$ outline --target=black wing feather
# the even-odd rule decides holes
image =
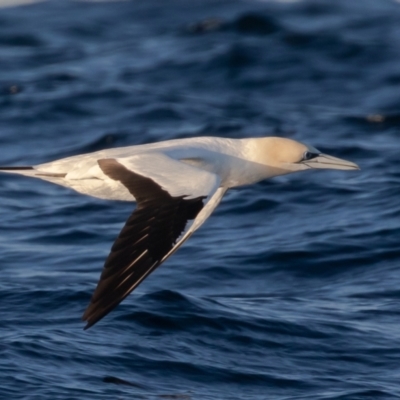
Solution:
[[[137,207],[128,219],[126,223],[112,247],[109,255],[105,262],[99,282],[90,303],[81,319],[88,321],[85,330],[100,320],[119,304],[126,297],[155,269],[160,265],[163,258],[173,247],[181,234],[184,230],[188,220],[194,219],[203,207],[203,197],[185,199],[185,196],[173,197],[151,179],[130,171],[114,159],[104,159],[98,161],[99,166],[107,176],[122,183],[136,199]]]

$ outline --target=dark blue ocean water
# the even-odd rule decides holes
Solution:
[[[0,9],[0,165],[27,165],[106,148],[203,135],[242,137],[280,135],[309,143],[323,151],[359,163],[361,172],[318,171],[283,177],[231,192],[207,223],[175,254],[110,315],[86,332],[80,320],[99,276],[106,255],[133,206],[128,203],[100,201],[41,181],[10,175],[0,175],[0,399],[304,399],[343,400],[400,398],[400,2],[381,0],[354,0],[279,2],[196,0],[114,2],[51,1]]]

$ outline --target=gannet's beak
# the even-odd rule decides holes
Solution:
[[[324,154],[319,154],[318,156],[311,159],[302,161],[301,163],[306,165],[310,168],[321,169],[326,169],[349,170],[360,170],[359,166],[352,162]]]

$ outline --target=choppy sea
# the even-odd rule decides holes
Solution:
[[[104,259],[134,205],[94,199],[42,181],[9,175],[0,175],[0,398],[37,400],[70,399],[231,399],[318,400],[399,399],[400,391],[400,2],[385,0],[253,1],[223,0],[41,1],[1,0],[0,7],[0,165],[28,165],[107,148],[204,135],[239,138],[275,135],[307,142],[324,152],[359,163],[361,172],[315,171],[271,180],[230,192],[206,224],[175,254],[104,320],[85,332],[80,318],[94,290]]]

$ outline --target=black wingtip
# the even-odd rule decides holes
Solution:
[[[89,329],[92,325],[91,326],[88,322],[85,327],[82,329],[85,331]]]
[[[84,330],[86,330],[93,326],[99,320],[92,320],[85,314],[87,314],[87,310],[86,310],[81,319],[84,322],[86,322],[86,324],[83,329]]]
[[[83,329],[83,330],[87,330],[94,325],[97,321],[90,321],[87,319],[82,318],[82,321],[85,322],[86,322],[86,324]]]

